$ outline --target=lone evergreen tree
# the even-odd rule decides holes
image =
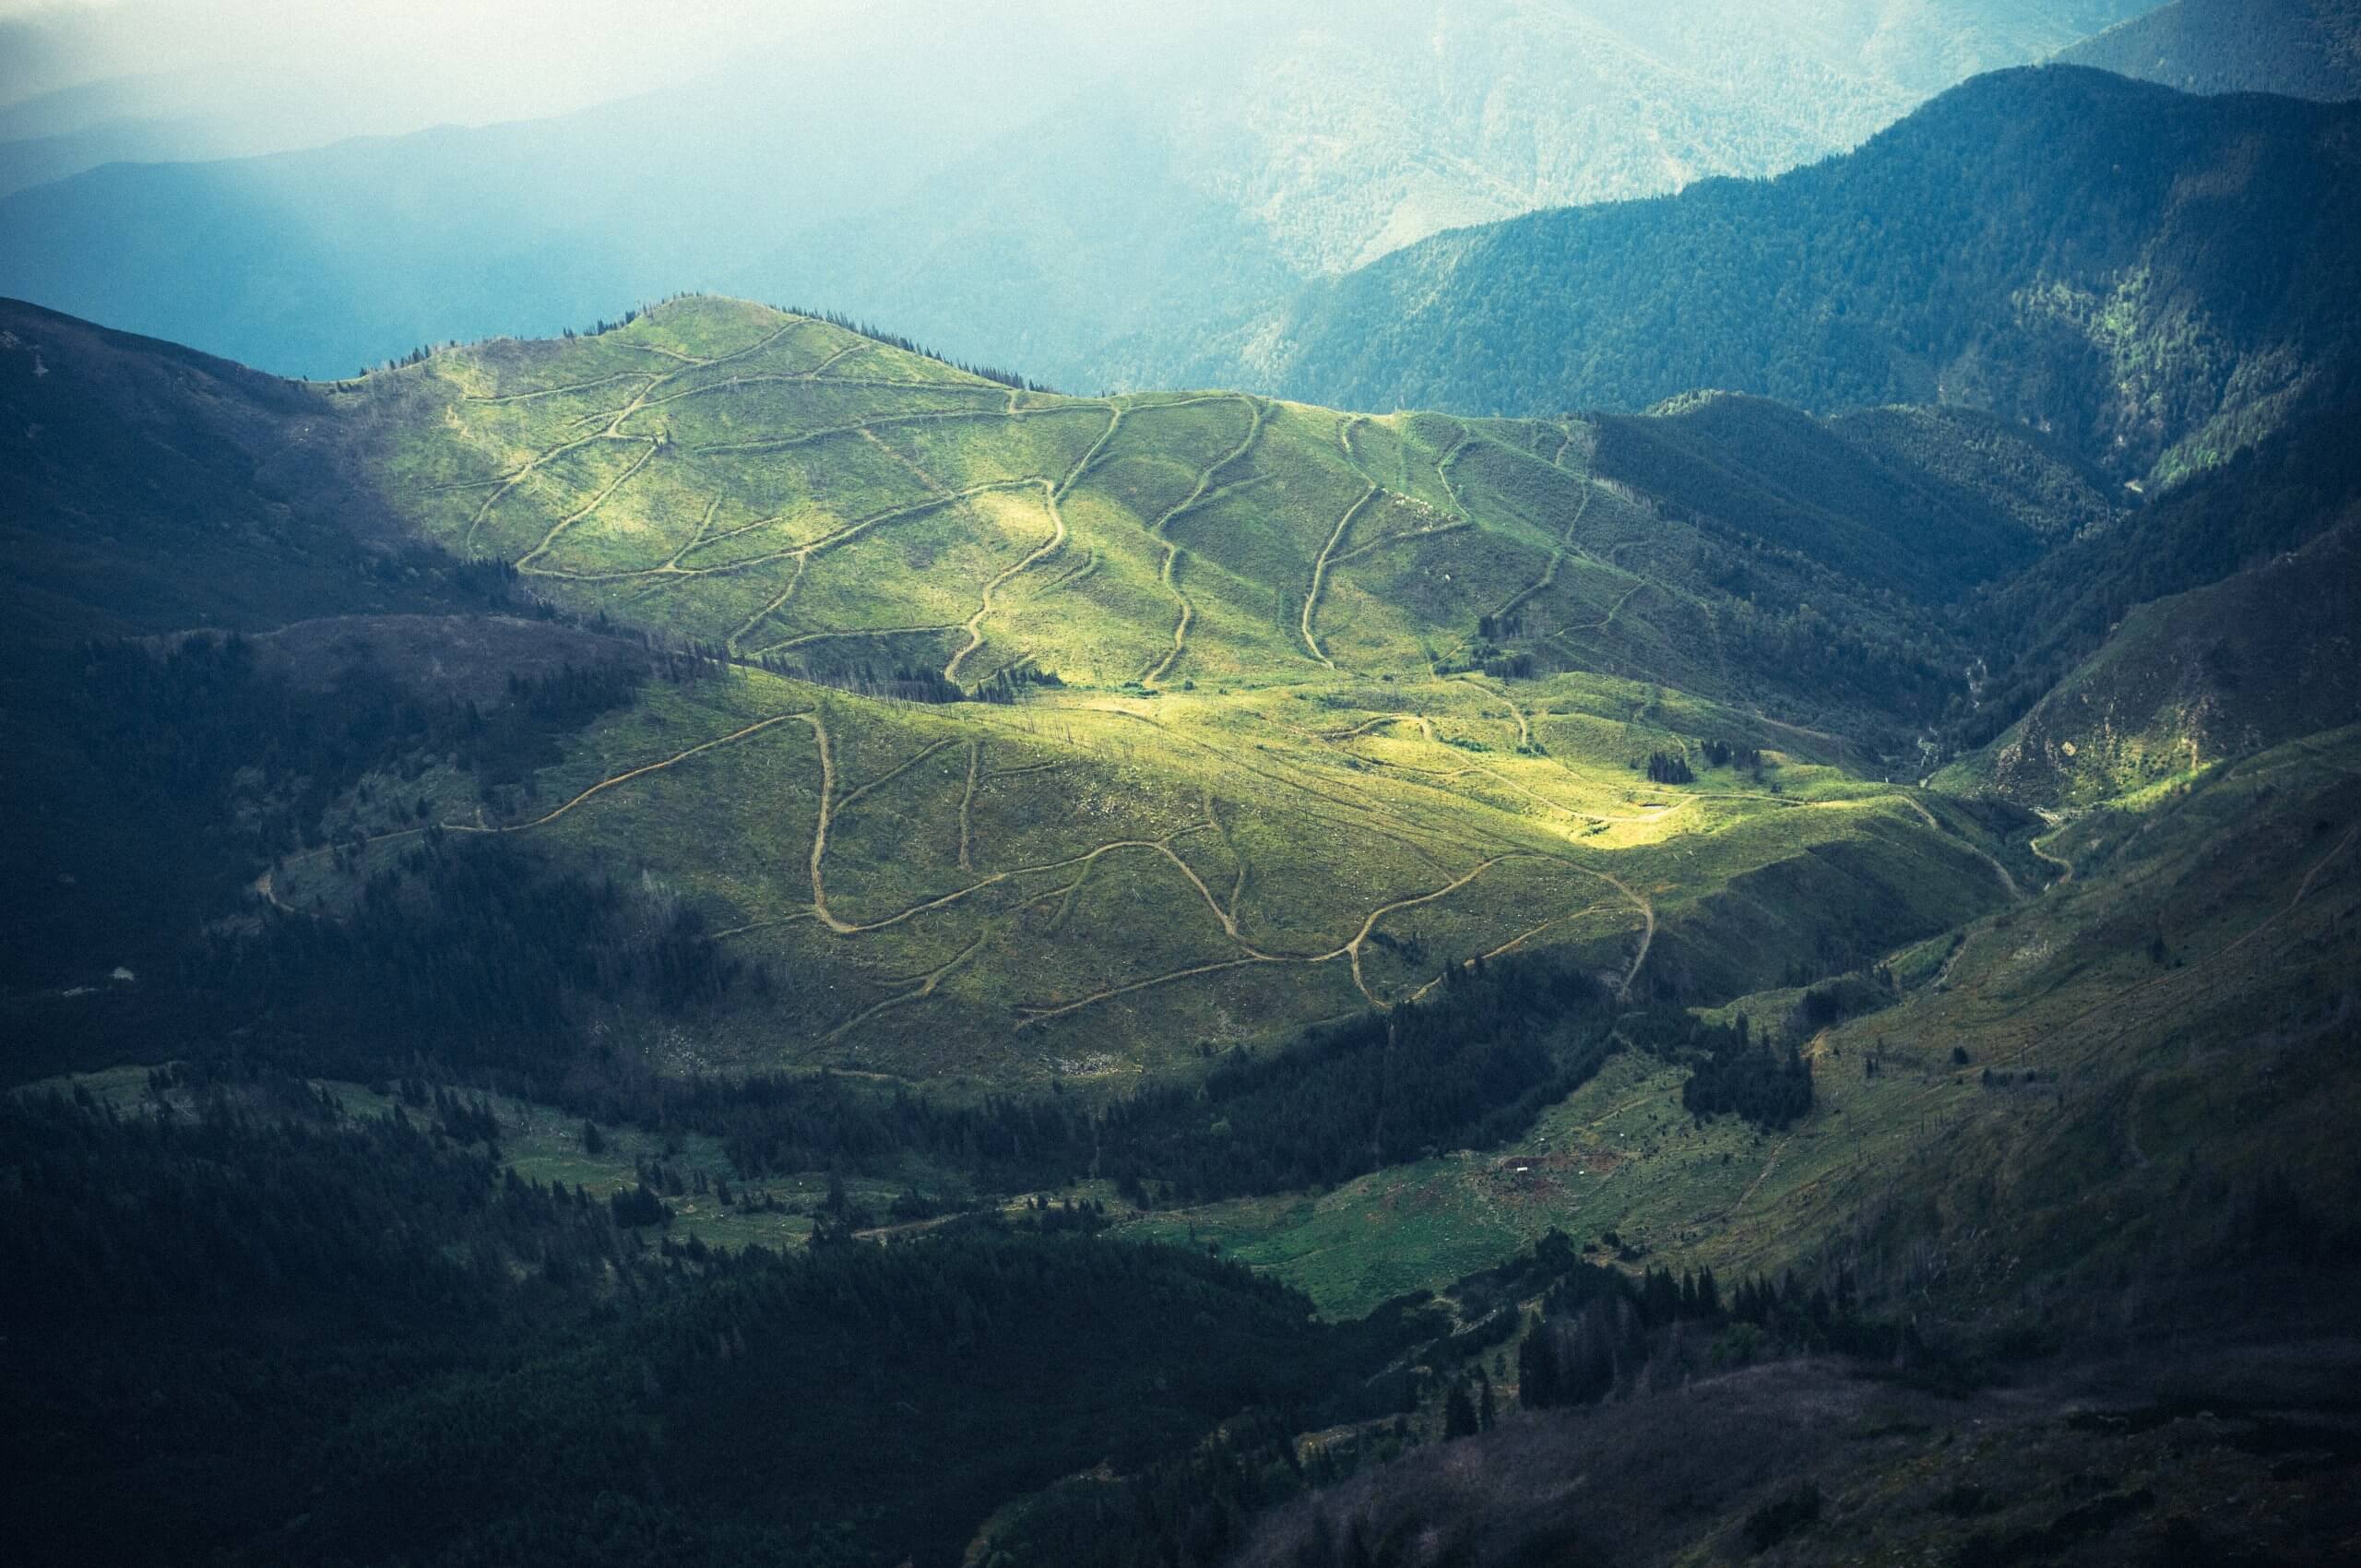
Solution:
[[[1444,1435],[1448,1439],[1473,1435],[1478,1429],[1477,1412],[1468,1395],[1465,1383],[1454,1380],[1451,1387],[1445,1404]]]
[[[1551,1408],[1560,1402],[1559,1366],[1552,1333],[1546,1322],[1537,1317],[1532,1319],[1519,1348],[1519,1399],[1525,1408],[1536,1409]]]

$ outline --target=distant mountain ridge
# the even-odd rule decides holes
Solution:
[[[2046,429],[2123,479],[2167,483],[2238,448],[2269,426],[2319,363],[2351,353],[2361,317],[2344,278],[2361,245],[2361,168],[2349,150],[2361,109],[2257,97],[2194,98],[2085,68],[2045,67],[1990,74],[1953,89],[1853,153],[1765,182],[1709,181],[1671,198],[1548,212],[1440,236],[1299,296],[1194,358],[1141,346],[1141,378],[1231,382],[1354,409],[1432,406],[1466,413],[1530,414],[1591,407],[1637,409],[1701,386],[1753,393],[1823,411],[1895,402],[1968,404]]]
[[[2059,53],[2059,62],[2105,69],[2192,92],[2262,91],[2334,101],[2361,96],[2361,5],[2353,0],[2174,0],[2155,10],[2123,22]]]

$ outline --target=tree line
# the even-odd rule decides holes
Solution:
[[[742,1180],[822,1170],[930,1185],[932,1203],[1106,1179],[1141,1207],[1335,1186],[1380,1169],[1458,1148],[1499,1147],[1588,1080],[1615,1051],[1632,1045],[1691,1069],[1683,1103],[1699,1117],[1731,1112],[1767,1127],[1786,1126],[1810,1109],[1810,1072],[1791,1048],[1783,1058],[1739,1024],[1710,1027],[1676,1009],[1629,1009],[1570,957],[1546,951],[1445,968],[1446,981],[1422,1001],[1310,1029],[1281,1051],[1243,1048],[1212,1061],[1200,1076],[1150,1086],[1103,1106],[1063,1093],[991,1094],[966,1103],[834,1074],[667,1077],[628,1052],[584,1052],[578,1037],[603,1008],[621,1003],[683,1016],[790,983],[712,944],[696,910],[656,889],[556,872],[522,846],[429,836],[404,855],[408,875],[379,873],[346,921],[273,915],[254,933],[216,937],[190,964],[190,990],[214,996],[216,1019],[267,1019],[268,1031],[244,1045],[300,1072],[374,1081],[441,1070],[610,1126],[712,1136]]]
[[[1215,1062],[1200,1078],[1151,1087],[1099,1108],[1065,1094],[993,1095],[958,1105],[901,1087],[887,1091],[835,1073],[667,1080],[628,1063],[575,1063],[561,1085],[517,1085],[602,1123],[711,1134],[744,1176],[831,1170],[899,1180],[913,1170],[958,1173],[981,1192],[1054,1188],[1087,1178],[1112,1180],[1129,1201],[1146,1206],[1333,1186],[1386,1166],[1454,1148],[1493,1146],[1525,1133],[1542,1111],[1587,1081],[1619,1045],[1614,1004],[1595,978],[1555,955],[1535,954],[1446,970],[1455,977],[1426,1000],[1311,1030],[1281,1051],[1240,1050]]]
[[[1093,1240],[1078,1209],[1028,1224],[964,1221],[909,1244],[729,1253],[634,1225],[636,1190],[619,1205],[501,1171],[483,1144],[462,1140],[399,1101],[380,1116],[349,1116],[299,1078],[259,1072],[115,1108],[89,1095],[18,1095],[0,1101],[10,1186],[0,1199],[0,1366],[12,1390],[0,1423],[23,1490],[1,1538],[91,1540],[106,1562],[752,1563],[802,1568],[954,1557],[978,1522],[1002,1503],[1104,1459],[1142,1469],[1243,1411],[1275,1430],[1381,1417],[1399,1408],[1399,1386],[1367,1380],[1430,1326],[1397,1314],[1368,1324],[1323,1325],[1293,1290],[1192,1250]]]
[[[834,311],[807,309],[799,307],[772,307],[787,314],[813,317],[876,342],[948,365],[966,374],[1021,391],[1057,396],[1057,389],[1014,372],[990,365],[967,363],[926,348],[912,339]]]

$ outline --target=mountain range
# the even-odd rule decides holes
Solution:
[[[1944,96],[1851,155],[1764,183],[1708,182],[1665,199],[1548,213],[1437,237],[1299,297],[1179,370],[1177,379],[1238,382],[1357,409],[1417,406],[1517,416],[1593,407],[1638,408],[1699,386],[1767,396],[1823,411],[1895,402],[1967,404],[2046,431],[2119,478],[2153,489],[2224,458],[2272,426],[2319,367],[2349,354],[2355,326],[2335,262],[2354,251],[2353,107],[2252,97],[2188,98],[2097,71],[2047,67],[1984,77]]]
[[[2038,58],[2139,9],[2130,0],[2056,6],[1832,0],[1680,7],[1656,17],[1588,0],[1383,0],[1343,17],[1325,6],[1199,5],[1133,29],[1131,39],[1077,38],[1065,14],[913,12],[890,58],[821,50],[718,63],[706,79],[546,121],[436,130],[210,162],[114,163],[70,173],[55,143],[14,143],[26,180],[47,169],[71,176],[0,197],[0,290],[288,374],[336,376],[430,342],[502,333],[544,334],[691,285],[820,306],[892,323],[964,360],[1013,364],[1061,386],[1101,385],[1106,345],[1160,326],[1225,321],[1308,279],[1338,272],[1442,229],[1555,204],[1653,194],[1714,174],[1764,174],[1849,147],[1940,89],[1979,69]],[[141,154],[136,130],[64,119],[90,158]]]
[[[0,304],[0,1431],[19,1491],[0,1549],[21,1562],[1076,1565],[2332,1562],[2355,1537],[2355,948],[2361,942],[2361,513],[2354,103],[2177,89],[2070,64],[1957,75],[2058,47],[2107,8],[1787,5],[1779,46],[1734,45],[1709,19],[1508,3],[1264,18],[1265,32],[1180,38],[1067,114],[1010,114],[915,67],[854,103],[831,77],[749,129],[730,96],[651,96],[551,125],[354,142],[242,164],[113,166],[0,198],[0,252],[44,297]],[[675,287],[783,241],[715,138],[758,158],[824,128],[837,139],[771,187],[832,267],[797,309]],[[1731,93],[1793,111],[1698,137],[1752,177],[1522,217],[1562,179],[1641,180],[1629,151]],[[1117,339],[1141,391],[1050,390],[1061,352]],[[419,341],[356,375],[285,374],[405,324]],[[962,66],[1000,86],[1034,41],[976,35]],[[1577,57],[1598,68],[1595,119],[1548,116]],[[1336,102],[1393,130],[1321,143]],[[205,318],[193,347],[120,327]]]

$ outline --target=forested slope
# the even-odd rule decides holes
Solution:
[[[1666,199],[1550,212],[1442,236],[1304,294],[1191,378],[1235,379],[1348,408],[1439,407],[1472,414],[1541,414],[1590,407],[1640,409],[1694,387],[1725,387],[1821,410],[1898,402],[1968,404],[2040,427],[2119,478],[2162,486],[2238,451],[2270,429],[2322,363],[2351,352],[2356,319],[2341,266],[2361,239],[2361,175],[2346,149],[2356,110],[2258,97],[2193,98],[2088,69],[2049,68],[1996,73],[1953,89],[1853,153],[1768,182],[1709,182]]]
[[[2349,0],[2173,0],[2060,53],[2063,63],[2108,70],[2190,92],[2266,92],[2327,101],[2361,97],[2361,8]]]

